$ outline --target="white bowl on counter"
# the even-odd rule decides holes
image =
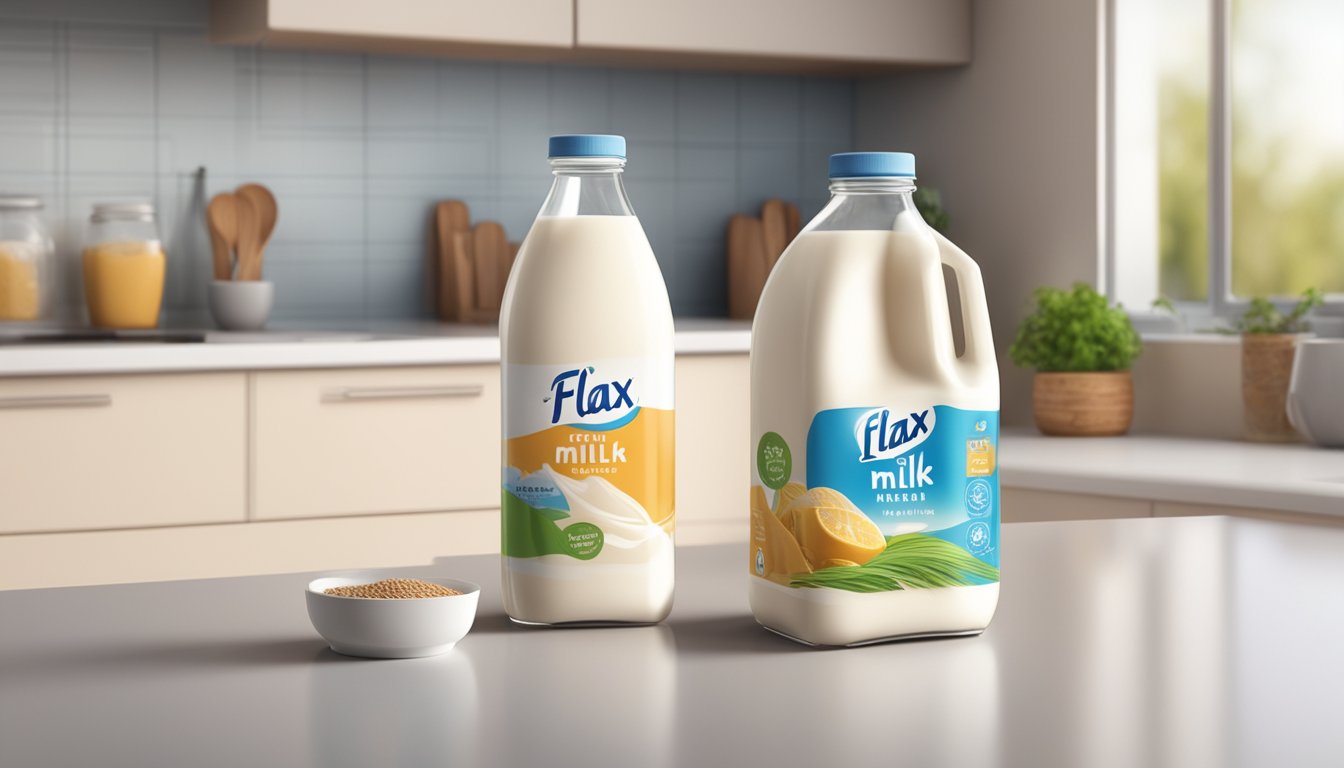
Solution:
[[[1322,447],[1344,447],[1344,338],[1313,338],[1301,340],[1297,345],[1287,400],[1287,416],[1294,429],[1304,438]]]
[[[306,592],[307,611],[314,627],[335,652],[345,655],[372,658],[415,658],[439,655],[452,649],[468,632],[473,625],[479,599],[480,587],[473,583],[455,579],[425,578],[421,580],[458,590],[463,594],[438,597],[397,599],[348,597],[324,594],[326,589],[364,584],[379,580],[366,575],[322,577],[309,583]]]
[[[213,280],[209,287],[209,306],[213,317],[222,330],[233,331],[257,331],[264,328],[271,312],[274,301],[274,285],[265,281],[247,281]]]

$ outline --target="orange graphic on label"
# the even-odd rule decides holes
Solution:
[[[655,523],[670,529],[674,508],[674,411],[641,407],[629,422],[611,429],[585,429],[579,426],[559,425],[507,440],[506,463],[526,476],[548,465],[555,471],[579,479],[594,476],[602,477],[641,505]]]

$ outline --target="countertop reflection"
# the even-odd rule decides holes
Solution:
[[[1002,599],[995,622],[983,636],[839,650],[808,650],[756,627],[746,608],[741,546],[687,547],[679,550],[676,607],[665,625],[641,628],[544,630],[511,625],[499,604],[497,557],[452,558],[397,573],[450,575],[481,582],[485,591],[476,627],[451,654],[433,659],[365,662],[327,651],[306,620],[300,575],[0,593],[0,765],[804,765],[1107,766],[1337,765],[1344,748],[1338,717],[1344,710],[1344,530],[1221,518],[1173,518],[1005,525]]]

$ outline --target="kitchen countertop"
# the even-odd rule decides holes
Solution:
[[[1034,431],[1009,429],[1001,438],[1000,463],[1001,483],[1006,487],[1340,516],[1344,516],[1344,450],[1320,448],[1304,444],[1272,444],[1153,435],[1134,435],[1100,438],[1046,437]]]
[[[499,362],[499,339],[496,327],[409,321],[372,321],[286,327],[278,323],[275,329],[257,333],[208,332],[205,343],[152,343],[106,342],[0,345],[0,376],[21,376],[137,373],[491,363]],[[709,318],[679,318],[675,321],[677,354],[747,354],[750,346],[750,322]]]
[[[478,624],[452,653],[431,660],[367,661],[336,656],[315,636],[304,613],[304,574],[0,593],[0,764],[17,766],[468,765],[1035,766],[1123,765],[1172,766],[1337,765],[1344,743],[1338,717],[1344,706],[1343,530],[1217,517],[1017,524],[1004,527],[1004,588],[997,618],[983,636],[823,651],[804,648],[755,626],[747,610],[741,546],[682,547],[676,606],[669,621],[657,627],[547,630],[512,626],[501,612],[496,556],[454,558],[399,574],[436,573],[475,580],[484,586]]]

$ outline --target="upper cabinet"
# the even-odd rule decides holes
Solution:
[[[210,37],[213,42],[297,48],[325,48],[365,52],[530,59],[549,58],[573,49],[574,7],[570,0],[380,0],[371,3],[360,0],[210,0]]]
[[[956,65],[970,62],[971,0],[590,0],[380,0],[376,3],[351,0],[211,0],[211,37],[214,42],[297,48],[325,48],[367,52],[626,64],[646,66],[807,71],[858,72],[910,66]]]
[[[671,0],[576,0],[576,46],[581,50],[643,60],[666,59],[690,64],[715,63],[760,68],[863,70],[867,68],[964,64],[970,61],[970,0]]]

